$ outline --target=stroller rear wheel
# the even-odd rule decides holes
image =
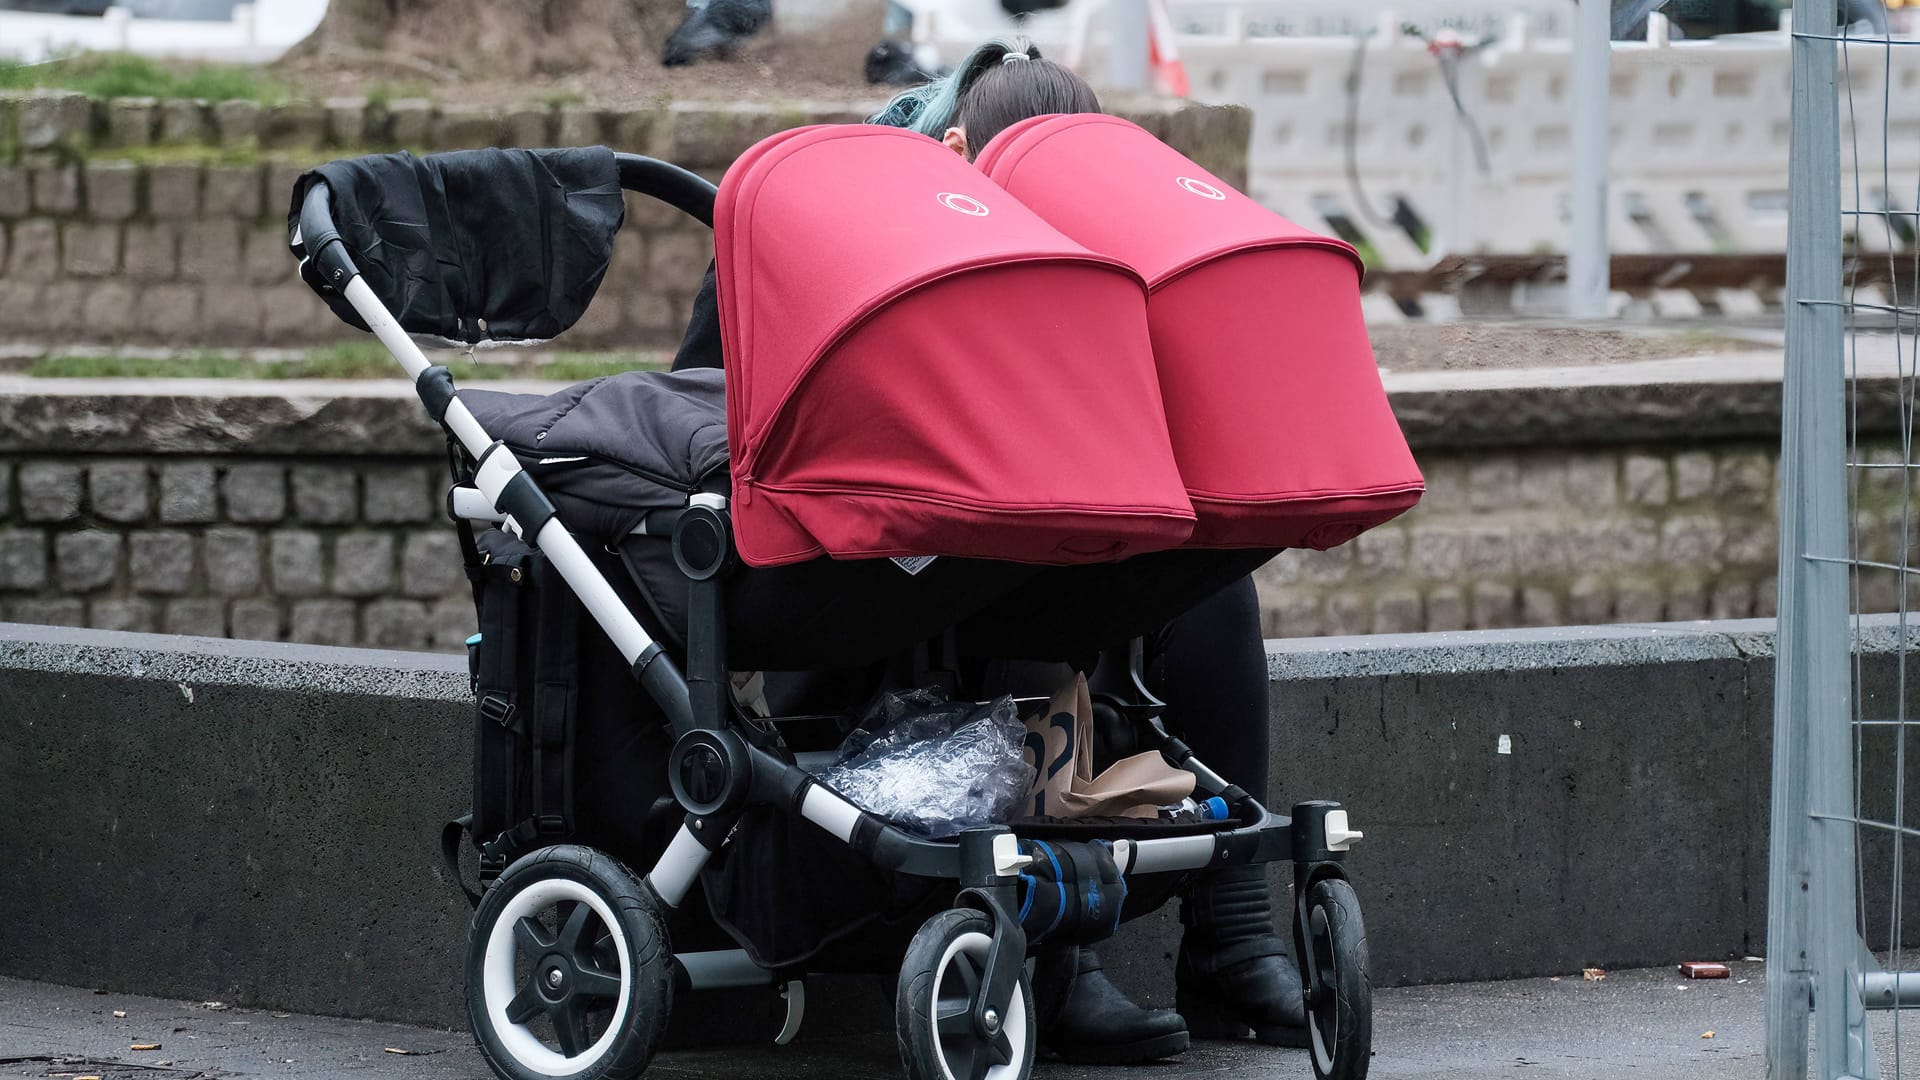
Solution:
[[[972,910],[948,910],[929,919],[915,935],[903,960],[896,995],[897,1035],[903,1063],[910,1080],[1028,1080],[1034,1059],[1036,1031],[1028,976],[1022,971],[1005,1012],[991,1037],[981,1037],[972,1024],[973,1007],[984,982],[992,928],[988,915]]]
[[[1356,893],[1348,881],[1338,878],[1321,878],[1310,887],[1306,900],[1304,928],[1296,923],[1296,949],[1308,995],[1306,1005],[1313,1070],[1318,1080],[1365,1080],[1371,1057],[1371,977],[1366,934]]]
[[[487,890],[474,916],[466,963],[468,1016],[479,1048],[496,1074],[506,1080],[621,1080],[640,1074],[659,1047],[671,1009],[673,984],[668,936],[651,896],[618,861],[591,848],[565,845],[542,849],[518,860]]]

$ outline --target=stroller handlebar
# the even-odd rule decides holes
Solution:
[[[707,226],[712,227],[717,190],[716,185],[695,173],[670,163],[636,154],[615,153],[620,185],[623,189],[647,195],[673,206]]]

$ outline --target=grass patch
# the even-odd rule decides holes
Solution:
[[[82,53],[35,64],[0,59],[0,89],[15,90],[43,88],[77,91],[96,98],[128,97],[195,98],[212,101],[249,100],[270,105],[288,100],[292,95],[288,87],[256,67],[244,65],[168,62],[126,53]]]
[[[279,379],[363,379],[402,378],[400,368],[383,347],[373,343],[353,342],[321,347],[295,359],[267,360],[207,351],[173,356],[69,354],[46,356],[27,366],[25,375],[43,378],[194,378]],[[528,379],[573,382],[633,370],[661,370],[668,360],[663,354],[634,352],[593,353],[565,352],[553,354],[545,361],[528,358],[502,363],[491,358],[475,363],[456,353],[430,357],[449,366],[458,382]]]
[[[250,139],[238,144],[122,147],[92,147],[86,153],[88,159],[122,161],[139,165],[186,164],[215,165],[256,165],[269,162],[295,160],[289,154],[263,154],[255,140]]]
[[[423,81],[393,81],[381,79],[373,82],[363,93],[369,105],[379,108],[388,108],[394,101],[413,99],[432,99],[434,87]]]
[[[185,378],[220,378],[243,377],[248,361],[233,357],[208,353],[167,358],[109,355],[58,355],[42,358],[29,366],[26,373],[31,376],[53,378],[138,378],[163,376]]]

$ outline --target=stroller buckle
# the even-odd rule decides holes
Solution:
[[[489,692],[481,695],[478,702],[478,710],[482,718],[498,724],[503,727],[512,728],[517,712],[515,705],[507,695]]]

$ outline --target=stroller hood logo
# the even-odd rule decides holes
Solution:
[[[989,208],[978,200],[968,195],[948,192],[937,194],[937,199],[941,204],[949,209],[968,216],[983,217],[989,214]]]
[[[1192,194],[1216,201],[1225,201],[1224,193],[1212,185],[1203,181],[1184,176],[1177,178],[1176,183],[1183,189]]]

